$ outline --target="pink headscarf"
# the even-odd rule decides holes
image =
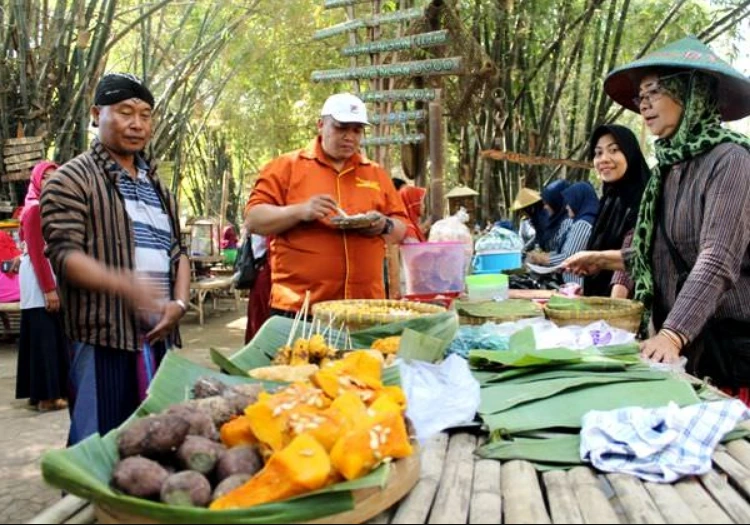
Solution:
[[[42,161],[35,166],[32,171],[30,182],[25,200],[24,210],[21,215],[21,222],[22,224],[27,213],[33,206],[38,204],[41,196],[44,176],[47,171],[58,169],[58,165],[52,162],[46,161]]]

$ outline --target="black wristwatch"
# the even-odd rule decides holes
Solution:
[[[386,216],[384,228],[381,233],[381,235],[387,235],[391,233],[393,231],[394,227],[394,223],[392,219],[387,217]]]

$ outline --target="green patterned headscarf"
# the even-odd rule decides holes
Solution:
[[[683,113],[678,129],[672,137],[656,140],[656,156],[658,163],[647,186],[642,199],[633,242],[634,256],[631,273],[635,283],[635,298],[644,304],[647,311],[642,330],[647,327],[654,299],[654,285],[652,267],[652,253],[657,211],[663,189],[664,179],[674,164],[685,162],[706,152],[723,143],[736,143],[750,150],[750,138],[722,127],[716,94],[716,86],[714,78],[696,71],[692,71],[660,78],[659,83],[669,96],[682,105]]]

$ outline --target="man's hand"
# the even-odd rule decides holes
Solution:
[[[57,292],[58,291],[54,290],[44,294],[46,311],[52,313],[57,313],[60,309],[60,300]]]
[[[12,263],[8,272],[6,273],[13,275],[18,274],[20,270],[21,260],[21,256],[18,256],[13,259],[12,258]]]
[[[645,358],[658,363],[675,363],[679,361],[681,349],[677,342],[662,332],[659,332],[657,335],[645,341],[640,344],[641,355]]]
[[[370,237],[376,237],[382,235],[384,231],[386,224],[386,216],[381,213],[376,211],[372,211],[367,213],[367,215],[372,215],[373,219],[368,227],[356,231],[363,236]]]
[[[542,252],[536,251],[532,251],[527,254],[527,261],[533,264],[540,265],[548,266],[550,263],[550,259],[549,254]]]
[[[118,295],[126,301],[134,311],[138,313],[143,319],[147,320],[154,315],[163,316],[164,309],[163,298],[156,289],[147,285],[135,276],[126,274],[122,276],[118,288]]]
[[[575,254],[564,261],[562,266],[565,271],[578,275],[582,275],[586,276],[591,275],[595,275],[601,271],[598,261],[598,252],[588,251],[583,251]]]
[[[301,213],[300,220],[304,222],[310,222],[323,219],[337,212],[337,202],[329,195],[318,195],[313,197],[301,206]]]
[[[147,334],[147,338],[149,343],[153,344],[157,342],[164,341],[173,331],[185,313],[181,306],[177,302],[172,302],[166,303],[161,320],[157,324],[152,331]]]

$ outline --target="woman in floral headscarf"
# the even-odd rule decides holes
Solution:
[[[640,113],[650,131],[657,136],[656,149],[657,164],[643,196],[632,248],[621,252],[590,252],[567,261],[569,268],[584,273],[626,266],[635,282],[635,295],[651,313],[656,335],[643,342],[641,348],[644,356],[656,361],[673,362],[683,355],[688,358],[688,371],[700,377],[711,377],[718,385],[746,402],[750,399],[750,261],[750,139],[723,127],[720,121],[738,119],[750,114],[750,81],[722,60],[695,38],[686,38],[614,72],[605,81],[606,92],[619,103]]]
[[[29,399],[40,411],[57,410],[67,408],[67,380],[69,367],[65,337],[59,312],[60,304],[55,277],[48,260],[44,256],[45,243],[42,236],[39,198],[47,175],[56,169],[57,165],[50,162],[43,162],[36,165],[33,170],[21,218],[21,235],[26,245],[26,252],[22,259],[19,273],[21,285],[21,331],[17,374],[16,399]]]

